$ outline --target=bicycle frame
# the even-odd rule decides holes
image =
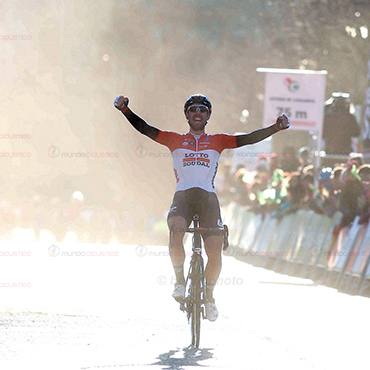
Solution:
[[[224,251],[228,246],[228,229],[226,225],[222,228],[201,228],[199,224],[199,216],[194,214],[193,221],[194,228],[178,228],[171,230],[170,237],[170,247],[172,246],[173,240],[173,234],[176,232],[186,232],[193,233],[192,252],[189,270],[186,280],[185,285],[188,289],[185,297],[183,300],[179,301],[181,310],[187,313],[188,322],[190,322],[191,326],[192,345],[198,348],[200,340],[200,326],[201,318],[204,319],[205,290],[204,265],[204,261],[202,255],[202,233],[209,232],[218,233],[224,236]]]

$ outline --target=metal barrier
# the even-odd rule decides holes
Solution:
[[[231,255],[242,256],[244,261],[279,272],[311,279],[318,283],[331,286],[341,291],[351,294],[367,294],[370,289],[370,222],[367,226],[358,224],[359,216],[354,220],[350,227],[342,229],[335,244],[330,250],[334,228],[341,219],[341,213],[336,213],[331,219],[327,216],[317,214],[309,210],[301,210],[285,216],[280,221],[270,214],[263,215],[248,212],[245,207],[233,203],[223,209],[223,218],[229,222]]]

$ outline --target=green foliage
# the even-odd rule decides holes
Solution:
[[[369,24],[370,6],[366,2],[330,0],[261,1],[243,0],[213,1],[209,0],[197,1],[186,0],[173,2],[160,0],[146,1],[130,1],[121,3],[122,11],[114,9],[110,30],[104,38],[120,53],[119,63],[131,74],[135,74],[134,84],[140,87],[144,99],[154,92],[163,101],[170,100],[177,103],[173,108],[178,109],[187,95],[197,92],[202,92],[210,96],[214,104],[216,117],[225,122],[214,129],[224,131],[232,124],[235,129],[242,128],[238,114],[246,107],[251,113],[250,128],[260,127],[262,106],[260,98],[264,90],[264,79],[255,72],[257,67],[294,68],[319,70],[328,69],[327,98],[333,90],[350,92],[352,101],[356,104],[363,104],[365,94],[368,53],[368,40],[361,35],[360,28]],[[151,113],[159,113],[159,108],[150,106]]]

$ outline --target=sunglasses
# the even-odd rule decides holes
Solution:
[[[207,107],[202,105],[203,106],[193,106],[195,105],[188,107],[188,112],[190,112],[194,113],[198,111],[198,109],[200,113],[204,113],[209,112],[208,108]]]

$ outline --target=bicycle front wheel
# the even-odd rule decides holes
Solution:
[[[201,314],[201,307],[199,304],[195,303],[192,308],[191,317],[191,323],[192,341],[192,345],[196,347],[199,347],[200,339],[200,326],[201,320],[200,322]]]
[[[191,332],[192,340],[192,345],[199,348],[200,338],[201,314],[202,308],[202,284],[201,280],[202,276],[202,268],[201,263],[198,259],[194,264],[192,274],[192,305],[190,313]]]

